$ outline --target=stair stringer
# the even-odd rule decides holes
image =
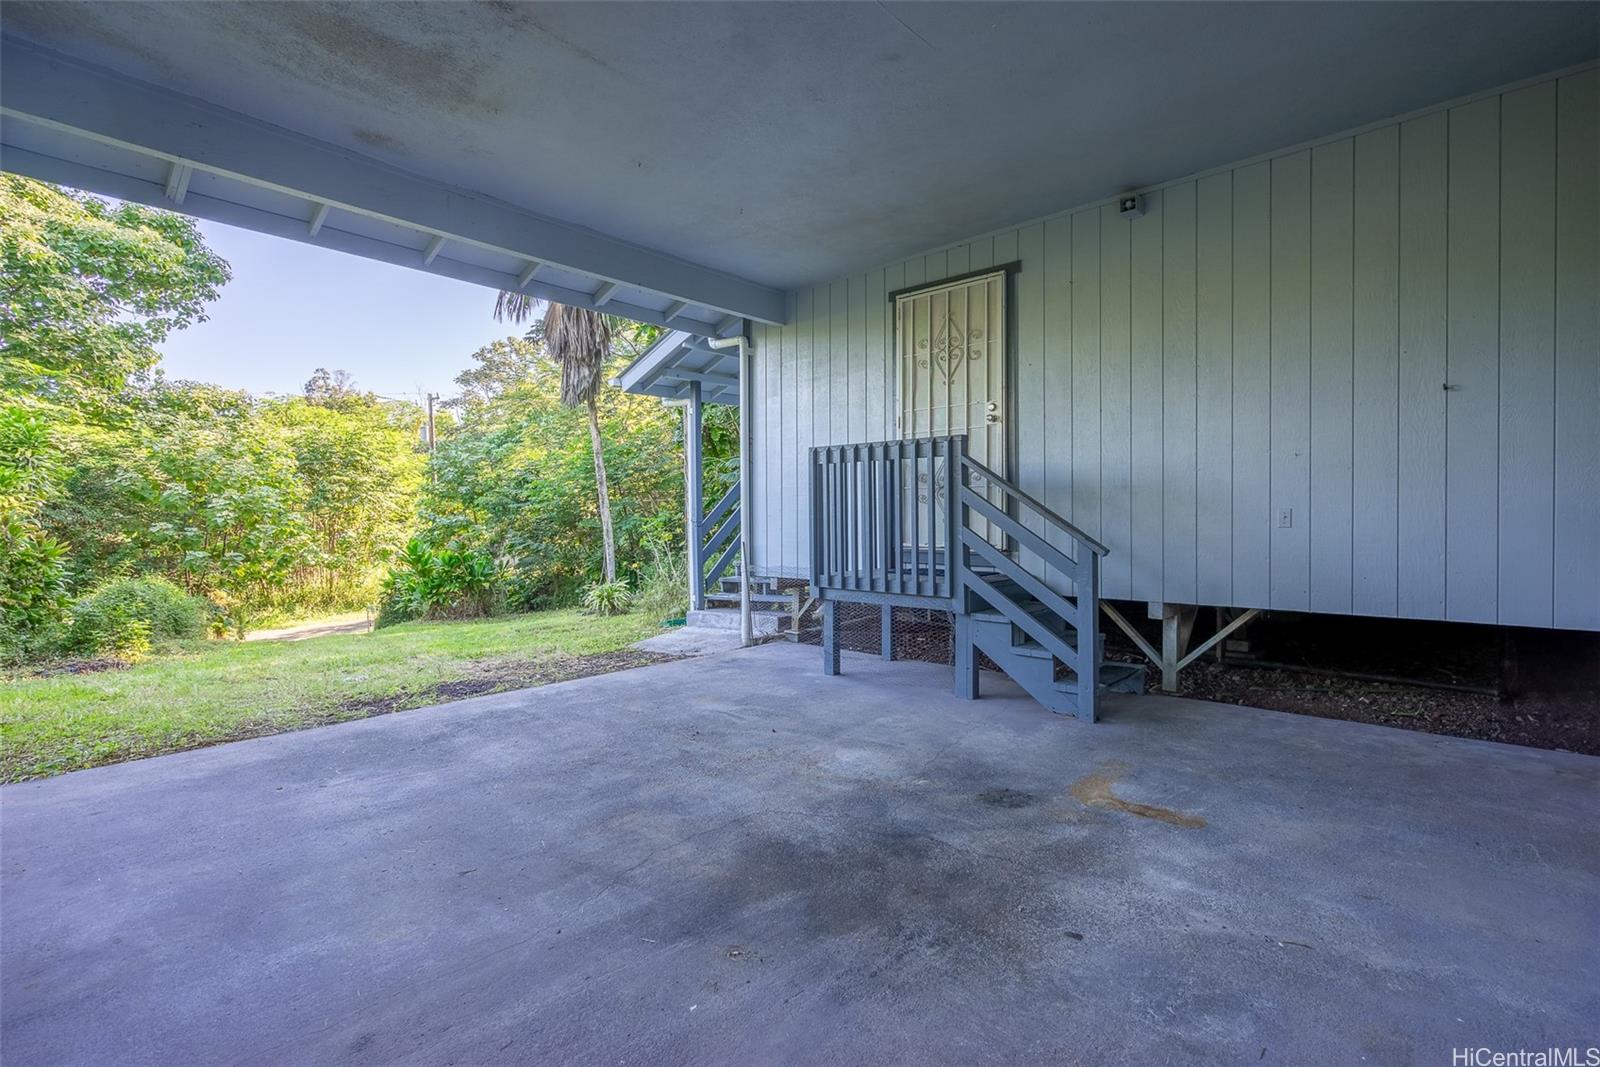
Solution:
[[[1075,693],[1059,688],[1054,677],[1056,660],[1048,655],[1042,656],[1019,650],[1014,642],[1013,625],[1009,622],[968,617],[968,631],[972,645],[984,653],[1046,709],[1059,714],[1078,714],[1078,701]]]

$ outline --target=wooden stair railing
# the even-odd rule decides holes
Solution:
[[[1101,662],[1099,603],[1101,560],[1108,547],[967,454],[965,435],[816,447],[810,457],[812,588],[822,602],[824,667],[829,674],[838,673],[837,601],[879,604],[889,633],[889,611],[897,605],[943,608],[955,617],[956,690],[965,697],[977,696],[977,652],[983,652],[1046,707],[1094,720],[1099,690],[1142,685],[1142,670]]]

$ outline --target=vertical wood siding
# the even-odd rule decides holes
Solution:
[[[1054,217],[794,293],[792,324],[755,334],[756,568],[769,573],[805,575],[809,556],[804,455],[811,445],[892,439],[900,396],[889,292],[1019,260],[1009,297],[1014,475],[1021,487],[1107,543],[1106,597],[1600,630],[1600,72],[1590,70],[1159,189],[1145,196],[1145,216],[1129,222],[1108,204]]]
[[[1600,286],[1600,200],[1600,73],[1560,80],[1557,91],[1557,130],[1555,352],[1554,597],[1555,625],[1600,629],[1600,466],[1595,457],[1600,455],[1600,310]]]
[[[1392,126],[1356,137],[1353,147],[1353,291],[1352,494],[1359,485],[1364,493],[1358,501],[1352,496],[1352,611],[1359,614],[1398,613],[1400,413],[1399,238],[1400,229],[1399,128]]]

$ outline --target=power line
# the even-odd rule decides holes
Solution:
[[[427,398],[430,394],[437,400],[442,398],[442,394],[421,388],[400,393],[391,393],[362,388],[358,386],[353,392],[358,395],[371,396],[381,399],[399,401],[412,401],[420,406],[425,404]],[[291,398],[304,396],[303,391],[295,390],[286,392],[266,391],[255,395],[267,398]]]

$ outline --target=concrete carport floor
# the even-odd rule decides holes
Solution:
[[[842,677],[822,678],[817,649],[777,644],[9,786],[4,789],[0,1054],[7,1064],[91,1063],[878,1062],[1448,1063],[1451,1049],[1596,1044],[1600,1005],[1600,759],[1167,698],[1115,697],[1098,725],[1047,714],[998,677],[976,703],[951,697],[948,668],[846,655]]]

